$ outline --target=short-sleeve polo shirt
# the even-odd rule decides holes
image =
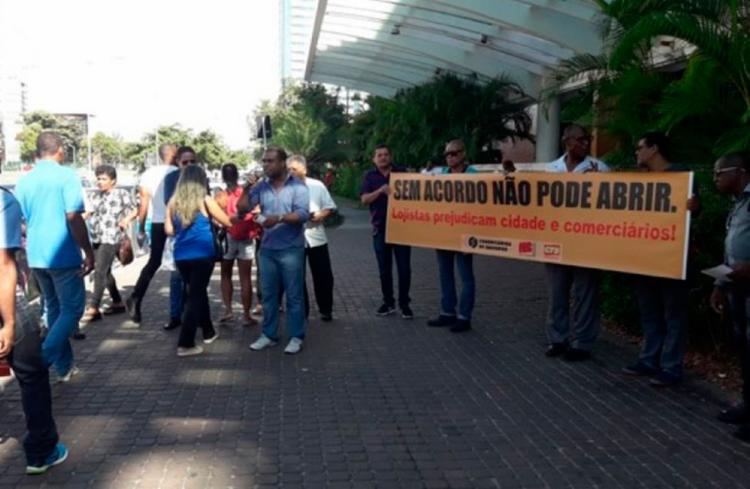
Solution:
[[[16,195],[27,224],[27,255],[30,268],[58,269],[80,267],[82,260],[81,251],[72,234],[66,217],[66,213],[84,213],[83,193],[80,178],[73,169],[61,165],[51,160],[39,160],[32,171],[21,178],[16,185]]]

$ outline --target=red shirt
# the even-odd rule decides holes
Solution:
[[[228,234],[236,241],[243,241],[251,239],[256,239],[260,237],[262,233],[262,227],[256,223],[254,214],[248,213],[243,220],[235,224],[227,230]],[[226,213],[231,217],[237,215],[237,204],[243,192],[243,188],[238,186],[233,190],[226,190],[227,200]]]

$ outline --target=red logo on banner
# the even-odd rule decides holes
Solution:
[[[530,241],[523,241],[518,243],[519,254],[524,255],[534,255],[534,243]]]

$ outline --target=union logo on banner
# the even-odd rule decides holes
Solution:
[[[534,242],[530,241],[520,241],[518,244],[519,255],[524,256],[535,256],[535,246]]]

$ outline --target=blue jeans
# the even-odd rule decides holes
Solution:
[[[175,270],[170,272],[170,318],[172,319],[181,320],[183,311],[185,296],[185,288],[182,277],[179,271]]]
[[[73,365],[73,353],[69,338],[76,330],[84,310],[85,300],[85,288],[83,278],[79,276],[80,269],[76,268],[46,269],[34,268],[35,273],[45,300],[45,308],[49,330],[42,346],[43,358],[48,366],[54,366],[59,375],[66,375]]]
[[[470,320],[475,302],[475,280],[473,270],[473,255],[454,251],[436,250],[439,272],[441,295],[441,314],[447,316],[456,316],[457,299],[454,266],[454,260],[458,270],[462,284],[458,315],[460,319]]]
[[[260,258],[261,284],[263,301],[263,320],[262,324],[263,334],[274,341],[278,340],[279,303],[280,290],[286,295],[286,308],[287,329],[289,337],[305,338],[306,322],[304,315],[304,302],[303,287],[305,268],[305,249],[300,247],[281,250],[261,249]]]
[[[678,377],[682,376],[682,366],[685,349],[685,344],[688,321],[688,311],[689,289],[686,281],[644,276],[637,276],[635,280],[635,290],[639,306],[640,316],[644,337],[643,347],[638,360],[643,364],[653,369],[658,369]]]
[[[395,258],[398,276],[398,283],[399,307],[403,308],[409,306],[410,300],[409,293],[411,278],[410,257],[412,248],[408,246],[385,243],[385,231],[378,231],[373,237],[373,246],[378,264],[382,295],[384,304],[393,307],[395,303],[393,288],[392,264],[394,255]]]

